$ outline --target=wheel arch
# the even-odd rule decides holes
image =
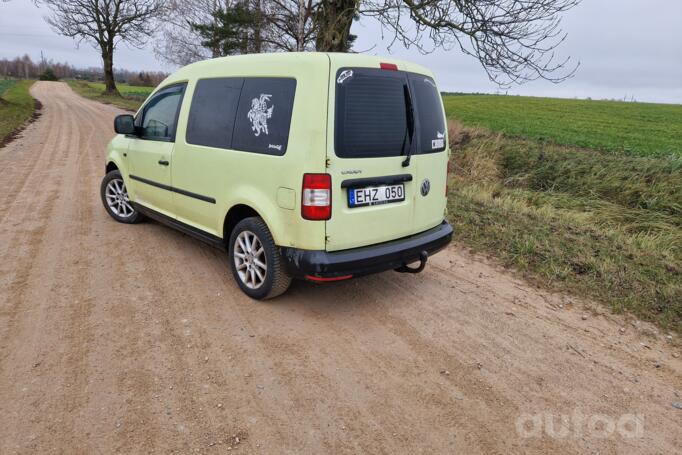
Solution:
[[[232,206],[225,215],[223,225],[223,239],[226,246],[229,247],[229,240],[232,232],[239,222],[246,218],[253,217],[260,217],[265,222],[266,226],[268,225],[267,221],[252,207],[249,205],[241,203]]]
[[[112,160],[109,160],[106,165],[105,170],[105,174],[107,174],[115,170],[120,170],[119,166]]]

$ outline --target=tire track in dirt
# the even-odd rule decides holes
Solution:
[[[49,152],[49,147],[44,144],[54,143],[55,138],[60,132],[59,128],[54,128],[52,123],[56,121],[56,116],[51,116],[39,125],[33,123],[29,124],[18,137],[19,141],[15,145],[11,144],[0,149],[0,159],[3,163],[3,178],[0,182],[0,225],[11,210],[17,197],[23,194],[23,190],[29,183],[29,177],[40,167],[44,166],[44,158]],[[38,147],[40,150],[34,159],[27,160],[22,151]],[[46,130],[48,133],[47,137],[42,136]]]
[[[39,168],[33,168],[21,190],[24,194],[19,195],[13,202],[12,212],[20,216],[14,225],[21,226],[8,243],[9,248],[3,251],[2,263],[14,266],[16,271],[10,278],[8,299],[3,306],[7,320],[2,335],[2,344],[9,348],[3,351],[0,363],[0,374],[12,376],[11,387],[15,388],[14,395],[20,395],[33,387],[40,388],[39,370],[43,362],[40,339],[45,333],[33,330],[35,326],[45,327],[44,322],[55,315],[51,300],[60,290],[51,276],[54,272],[51,267],[44,267],[46,257],[59,264],[62,253],[51,245],[52,235],[62,239],[69,226],[53,216],[56,211],[66,209],[67,203],[61,190],[64,172],[68,167],[66,147],[69,136],[76,132],[73,121],[59,127],[56,135],[52,144],[44,143],[43,150],[47,155]],[[11,425],[16,425],[24,418],[37,421],[24,410],[20,414],[15,411],[16,419],[11,420]],[[29,395],[23,402],[30,402],[32,410],[41,408],[43,402]],[[65,105],[57,103],[50,108],[52,116],[64,114]],[[21,206],[24,210],[17,210],[16,203],[28,198],[28,203]],[[35,434],[29,434],[29,446],[37,443]],[[37,127],[32,137],[39,137],[43,132]],[[20,317],[21,313],[35,316],[30,319]],[[7,365],[13,365],[13,369],[7,372]],[[30,282],[40,283],[31,287]],[[24,159],[33,159],[26,155]],[[21,345],[14,342],[21,340]],[[35,126],[41,126],[40,121]]]
[[[51,144],[45,143],[42,148],[40,167],[32,167],[26,179],[26,184],[21,187],[19,196],[12,201],[5,215],[13,214],[10,227],[4,218],[0,224],[0,234],[4,238],[9,235],[9,239],[2,243],[3,247],[0,251],[0,283],[9,289],[8,298],[0,308],[2,316],[8,318],[0,337],[3,343],[7,337],[11,336],[14,318],[19,307],[25,299],[24,294],[31,291],[27,286],[30,274],[35,272],[33,265],[37,256],[46,250],[45,235],[49,223],[54,221],[51,217],[60,196],[59,189],[62,181],[61,172],[64,168],[65,151],[59,156]],[[55,144],[61,144],[72,132],[69,126],[49,129],[48,136],[54,138]],[[31,141],[46,133],[41,129],[42,122],[37,122],[31,125]],[[57,104],[54,109],[64,114]],[[17,141],[8,147],[16,147]],[[64,229],[58,225],[54,228]],[[51,118],[58,114],[52,113]],[[55,125],[48,122],[47,126]]]

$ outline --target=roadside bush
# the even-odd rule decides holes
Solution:
[[[53,68],[47,67],[39,77],[39,80],[44,81],[57,81],[59,80],[52,69]]]

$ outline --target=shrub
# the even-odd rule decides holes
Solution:
[[[59,79],[55,74],[51,67],[47,67],[39,77],[39,80],[44,81],[58,81]]]

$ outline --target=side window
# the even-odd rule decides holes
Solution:
[[[136,121],[142,139],[169,141],[174,141],[178,115],[185,88],[185,84],[179,84],[161,90],[154,95],[145,105],[140,119]]]
[[[195,89],[189,114],[186,138],[186,142],[192,144],[220,148],[231,148],[234,125],[241,91],[244,80],[240,78],[221,78],[217,79],[207,79],[199,80]]]
[[[416,104],[417,118],[417,124],[419,131],[419,153],[426,153],[437,152],[445,150],[445,122],[443,117],[442,104],[441,98],[434,81],[429,77],[416,74],[409,74],[413,95]]]
[[[243,85],[236,117],[232,148],[236,150],[275,155],[284,155],[287,147],[296,86],[296,80],[289,78],[246,78]]]

